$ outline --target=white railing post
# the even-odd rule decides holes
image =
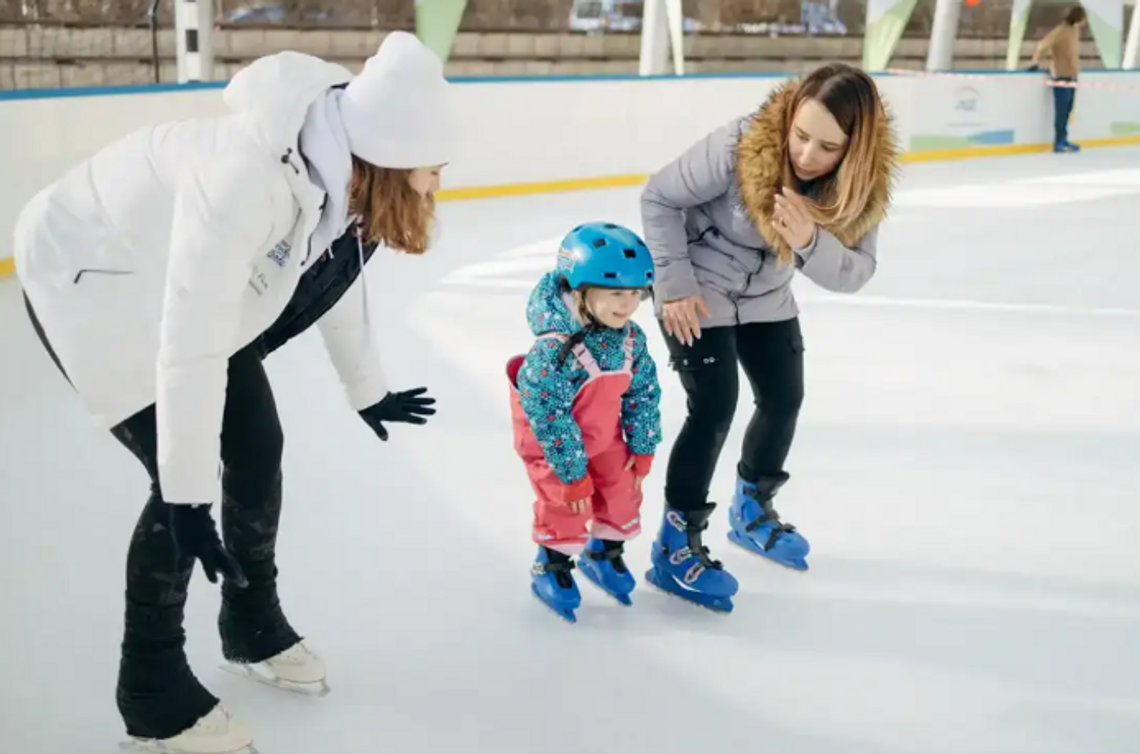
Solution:
[[[926,70],[947,70],[953,68],[953,62],[956,39],[960,18],[960,11],[963,0],[937,0],[935,8],[926,64]]]
[[[213,21],[213,0],[175,0],[175,18],[177,69],[179,83],[211,81],[213,77],[213,48],[212,43]]]

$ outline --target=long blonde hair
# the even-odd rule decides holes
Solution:
[[[814,98],[828,110],[848,137],[846,150],[836,169],[821,179],[821,185],[813,198],[805,197],[818,223],[828,228],[841,229],[852,223],[863,213],[875,189],[875,182],[872,178],[877,169],[878,134],[887,117],[882,101],[872,78],[862,70],[840,63],[832,63],[817,68],[804,78],[786,112],[785,133],[790,133],[796,112],[804,101]],[[800,185],[793,171],[786,138],[783,159],[783,184],[790,186]]]
[[[377,167],[353,156],[353,178],[349,195],[350,211],[361,217],[361,237],[367,243],[382,243],[390,248],[419,256],[426,251],[435,219],[434,199],[423,197],[411,187],[409,180],[410,170]]]

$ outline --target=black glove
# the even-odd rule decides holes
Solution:
[[[239,587],[246,587],[248,582],[235,558],[223,545],[218,535],[216,526],[210,512],[212,506],[208,504],[168,504],[170,526],[179,556],[191,556],[199,560],[210,583],[217,583],[217,576],[220,572],[226,580]]]
[[[382,441],[387,441],[389,434],[381,422],[401,422],[421,425],[426,423],[425,416],[435,415],[436,409],[429,407],[435,403],[435,398],[419,397],[427,391],[426,386],[402,392],[390,392],[379,402],[359,412],[364,421],[368,424]]]

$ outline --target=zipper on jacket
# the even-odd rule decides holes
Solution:
[[[760,255],[760,266],[756,271],[747,273],[743,288],[738,292],[741,294],[747,292],[751,285],[754,276],[760,273],[764,266],[764,257],[762,252]]]
[[[292,168],[297,175],[300,175],[300,170],[292,163],[291,156],[293,152],[292,148],[288,148],[284,155],[282,155],[280,159],[281,163],[287,165]]]
[[[118,276],[125,276],[135,274],[130,270],[120,270],[93,268],[83,268],[78,271],[73,280],[73,284],[78,284],[81,278],[85,273]]]
[[[299,299],[300,288],[289,301],[279,318],[258,338],[262,341],[261,350],[265,356],[272,352],[313,325],[333,307],[360,275],[364,274],[364,266],[379,246],[371,243],[371,249],[362,255],[360,267],[353,273],[353,262],[359,258],[355,253],[337,258],[332,254],[332,247],[344,239],[344,234],[329,246],[329,259],[323,262],[323,268],[307,271],[303,275],[312,275],[312,281],[308,283],[304,293],[309,294]],[[283,330],[285,337],[266,346],[265,336],[270,333],[278,336]],[[323,253],[317,261],[324,258]]]

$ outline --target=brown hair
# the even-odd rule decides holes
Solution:
[[[786,113],[785,133],[790,133],[793,119],[801,104],[810,98],[818,101],[829,111],[848,138],[845,152],[836,169],[828,175],[820,178],[820,189],[814,199],[805,198],[820,224],[830,228],[841,228],[856,219],[865,209],[875,188],[875,182],[871,179],[879,146],[876,142],[877,127],[887,116],[872,77],[860,69],[841,63],[831,63],[815,69],[801,82]],[[785,146],[783,185],[798,186],[791,163],[790,153]]]
[[[426,250],[434,218],[434,197],[424,198],[412,188],[408,180],[411,170],[379,168],[353,156],[353,180],[349,190],[350,211],[361,218],[361,237],[367,243],[382,243],[390,248],[416,255],[423,254]]]
[[[1067,25],[1074,26],[1086,20],[1087,14],[1084,8],[1078,4],[1070,8],[1067,12],[1064,21]]]

